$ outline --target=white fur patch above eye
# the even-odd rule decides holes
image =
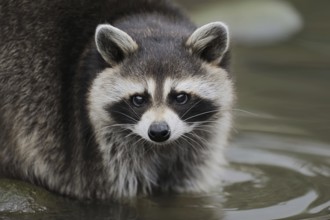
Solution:
[[[163,97],[164,103],[173,88],[176,92],[184,92],[196,95],[202,98],[214,101],[221,106],[231,105],[231,101],[233,98],[233,88],[232,81],[228,77],[228,72],[221,68],[213,66],[207,63],[203,63],[202,66],[206,73],[205,75],[199,75],[192,77],[183,78],[183,79],[168,78],[164,81],[163,88]]]
[[[166,78],[168,79],[165,79],[163,86],[163,101],[165,102],[166,99],[168,95],[171,91],[173,87],[174,82],[173,81],[171,78]]]
[[[91,89],[90,95],[97,100],[102,100],[106,103],[110,103],[122,100],[122,98],[126,98],[132,95],[145,92],[146,86],[144,82],[141,82],[134,79],[121,77],[118,73],[116,75],[117,69],[112,68],[108,68],[101,72],[94,82]]]
[[[148,92],[154,100],[155,96],[155,95],[157,88],[156,82],[152,79],[148,79],[147,82]]]
[[[218,99],[220,94],[219,93],[220,90],[222,85],[226,79],[221,79],[216,80],[201,78],[195,77],[197,78],[191,78],[180,81],[179,81],[175,87],[175,90],[179,92],[184,92],[198,95],[199,97],[207,99],[214,100]]]

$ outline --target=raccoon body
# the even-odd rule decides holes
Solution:
[[[39,2],[28,1],[3,0],[0,4],[0,77],[0,175],[9,177],[23,179],[64,195],[79,198],[118,199],[150,194],[154,192],[204,192],[219,184],[221,168],[226,163],[222,153],[231,127],[231,109],[234,98],[233,85],[228,69],[228,54],[229,40],[227,27],[221,22],[210,23],[198,28],[184,15],[178,7],[165,0],[155,1],[147,0],[125,1],[108,0],[46,1]]]

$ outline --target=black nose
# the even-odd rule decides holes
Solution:
[[[169,139],[170,135],[170,129],[167,123],[165,122],[155,122],[150,125],[148,133],[150,139],[156,142],[163,142]]]

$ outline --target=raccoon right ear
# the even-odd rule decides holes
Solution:
[[[186,46],[191,50],[191,52],[199,56],[203,60],[207,62],[212,63],[216,65],[220,64],[221,61],[224,55],[229,49],[229,33],[227,25],[221,22],[212,22],[201,27],[195,30],[191,35],[186,42]]]
[[[107,24],[98,25],[96,29],[95,36],[95,41],[97,49],[100,54],[104,60],[112,66],[114,66],[120,62],[125,59],[125,57],[137,50],[138,46],[136,42],[125,32],[111,25]]]

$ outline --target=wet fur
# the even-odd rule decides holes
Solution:
[[[204,191],[217,184],[220,166],[225,164],[222,152],[226,142],[231,122],[230,108],[233,94],[230,76],[227,71],[229,56],[227,52],[216,65],[208,63],[209,58],[205,59],[192,55],[190,51],[180,49],[196,28],[177,7],[166,1],[89,1],[85,0],[69,1],[26,1],[2,0],[0,4],[0,66],[0,167],[2,175],[25,180],[45,187],[56,192],[78,198],[120,198],[151,193],[155,191]],[[227,86],[223,93],[223,99],[228,98],[226,109],[215,114],[210,119],[218,122],[212,124],[211,133],[196,130],[196,135],[200,137],[196,144],[195,148],[191,149],[191,143],[179,140],[171,145],[156,148],[151,144],[143,142],[138,136],[124,137],[129,134],[114,127],[107,131],[107,139],[100,137],[105,134],[96,129],[90,118],[91,103],[90,99],[91,89],[105,70],[118,71],[121,77],[138,77],[153,78],[156,84],[162,84],[169,78],[176,80],[192,78],[211,72],[222,75],[222,80]],[[94,42],[94,35],[97,24],[109,23],[128,33],[139,46],[140,52],[131,55],[131,59],[125,59],[118,54],[116,62],[121,62],[120,67],[115,68],[111,62],[106,62],[98,52]],[[213,78],[204,77],[207,82]],[[157,65],[161,60],[163,65]],[[209,140],[206,146],[204,140]],[[138,141],[141,145],[135,146]]]

